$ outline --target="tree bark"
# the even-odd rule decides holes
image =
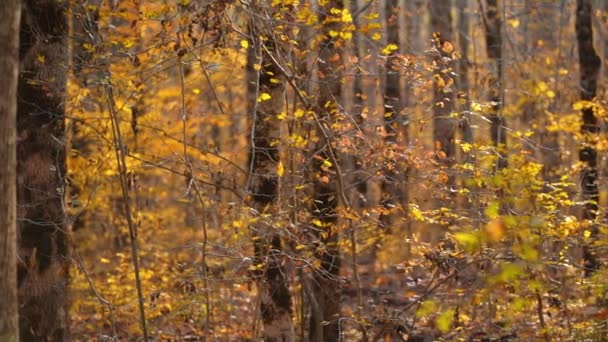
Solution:
[[[384,140],[386,148],[383,175],[384,177],[381,184],[382,196],[382,203],[384,210],[380,217],[381,226],[390,233],[394,218],[393,209],[404,201],[402,200],[403,190],[402,183],[403,175],[403,171],[399,163],[394,157],[396,150],[400,150],[397,146],[398,142],[398,138],[402,129],[401,105],[402,103],[400,85],[400,75],[397,63],[400,43],[399,37],[398,12],[399,8],[397,0],[387,0],[385,4],[385,27],[387,34],[387,45],[392,45],[398,49],[391,49],[386,61],[385,70],[386,74],[384,86],[384,125],[385,135]]]
[[[18,90],[18,153],[17,170],[20,261],[18,265],[18,279],[20,306],[20,334],[22,341],[68,341],[67,296],[69,256],[66,229],[66,217],[63,204],[66,168],[64,142],[64,109],[67,68],[67,24],[65,3],[51,0],[26,0],[24,5],[20,30],[20,54],[21,67]]]
[[[285,81],[281,76],[282,72],[271,58],[277,58],[276,53],[278,49],[272,38],[265,40],[259,38],[263,33],[260,25],[259,31],[253,16],[250,25],[250,46],[248,52],[248,75],[249,109],[253,116],[253,133],[249,159],[251,173],[248,187],[252,200],[252,206],[259,215],[256,222],[251,226],[254,236],[255,266],[262,266],[256,275],[260,301],[261,316],[263,324],[263,340],[273,342],[286,342],[295,341],[295,334],[292,319],[292,305],[286,270],[283,266],[281,256],[283,249],[280,236],[273,227],[272,218],[276,216],[280,174],[278,170],[281,163],[279,150],[281,123],[277,116],[285,110]],[[256,71],[256,64],[261,67]]]
[[[454,60],[453,56],[454,48],[452,44],[453,39],[451,8],[451,1],[430,1],[431,24],[431,28],[433,35],[433,41],[435,49],[434,54],[434,68],[433,72],[434,84],[433,111],[434,116],[433,137],[438,158],[442,164],[448,168],[454,164],[455,160],[455,146],[454,142],[456,127],[456,122],[451,114],[455,111],[454,101],[455,81],[450,75],[454,70]],[[449,188],[454,187],[454,177],[449,174],[447,183],[445,185]]]
[[[492,111],[489,117],[491,124],[491,138],[493,143],[499,151],[499,155],[496,165],[497,169],[501,169],[507,167],[507,160],[501,150],[505,148],[507,142],[504,128],[505,121],[501,113],[504,99],[502,98],[503,78],[503,62],[502,39],[502,21],[500,17],[498,0],[486,0],[486,5],[484,17],[486,44],[486,49],[488,58],[494,61],[494,69],[490,78],[489,90],[490,92],[489,99],[492,105]]]
[[[17,263],[17,230],[16,153],[17,88],[19,64],[19,35],[20,9],[21,5],[19,0],[9,0],[0,7],[0,48],[4,55],[0,60],[0,74],[4,76],[3,85],[0,89],[0,189],[0,249],[0,341],[18,341],[19,332],[18,319]]]
[[[601,61],[593,45],[592,8],[592,0],[577,0],[575,27],[578,47],[580,74],[580,99],[586,101],[592,101],[596,97],[597,83],[601,66]],[[581,132],[584,136],[584,142],[579,151],[579,160],[584,164],[581,176],[581,192],[586,203],[583,212],[583,219],[594,221],[597,217],[599,196],[596,141],[596,136],[600,131],[599,123],[592,106],[585,106],[582,110],[582,123]],[[594,250],[590,244],[585,244],[583,248],[583,257],[586,277],[592,275],[600,266]],[[598,230],[597,224],[593,224],[591,228],[591,241],[597,240]]]
[[[314,272],[313,292],[319,307],[311,309],[310,330],[310,341],[339,341],[340,294],[338,280],[341,263],[341,258],[338,244],[339,236],[337,229],[338,177],[335,161],[332,157],[331,142],[325,131],[331,126],[332,117],[340,109],[336,102],[341,98],[341,86],[339,70],[342,65],[342,43],[338,37],[332,37],[332,32],[340,32],[342,26],[333,13],[344,10],[344,2],[340,0],[331,0],[319,9],[319,21],[322,25],[320,34],[323,38],[319,45],[318,75],[319,83],[319,93],[317,101],[317,108],[320,123],[317,128],[317,141],[312,162],[313,182],[313,201],[312,215],[315,223],[311,228],[315,231],[319,246],[316,247],[315,256],[320,262],[320,269]]]
[[[470,35],[470,22],[468,10],[468,0],[457,0],[456,4],[458,11],[458,33],[459,49],[461,57],[458,63],[458,96],[459,100],[462,104],[459,109],[460,109],[461,113],[469,111],[469,83],[468,79],[469,67],[469,56],[468,52]],[[469,115],[465,115],[461,120],[459,125],[461,130],[462,138],[463,142],[471,144],[473,141],[473,133]],[[464,158],[465,162],[470,162],[470,158]]]

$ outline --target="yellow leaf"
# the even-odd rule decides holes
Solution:
[[[381,33],[379,32],[375,32],[372,36],[372,40],[377,41],[379,41],[382,37]]]
[[[580,110],[592,107],[592,102],[590,101],[581,100],[576,102],[572,106],[574,110]]]
[[[83,45],[82,43],[83,48],[88,52],[91,53],[95,51],[95,50],[94,46],[88,43],[84,43]]]
[[[43,55],[39,55],[41,54],[37,55],[37,58],[36,58],[38,62],[42,64],[43,63],[45,62],[45,56]]]
[[[311,223],[314,225],[321,228],[322,227],[324,226],[323,222],[322,222],[318,219],[313,219],[312,218]]]
[[[129,48],[133,46],[135,44],[133,40],[127,39],[123,41],[122,44],[125,48]]]
[[[520,21],[517,19],[509,19],[511,20],[507,20],[508,24],[512,26],[514,28],[518,28],[520,25]]]
[[[432,300],[427,300],[423,302],[422,302],[419,308],[416,312],[416,317],[422,317],[435,312],[437,311],[437,304]]]
[[[102,257],[101,256],[100,261],[101,263],[105,264],[109,264],[110,262],[110,260],[106,258]]]
[[[451,329],[452,324],[455,312],[454,309],[450,309],[442,313],[437,317],[436,322],[437,327],[441,332],[446,333]]]
[[[280,112],[282,113],[277,114],[277,119],[282,120],[284,120],[287,116],[285,112]]]
[[[471,102],[471,109],[476,112],[480,112],[482,111],[482,107],[481,104],[480,104],[476,102]]]
[[[281,177],[284,175],[284,167],[282,161],[279,161],[278,165],[277,166],[277,174],[280,178]]]
[[[240,41],[240,45],[243,49],[247,49],[249,46],[249,42],[246,40],[242,40]]]
[[[382,52],[384,55],[388,55],[392,53],[394,51],[398,50],[398,46],[395,44],[391,44],[393,43],[389,44],[382,50]]]
[[[422,212],[417,205],[412,204],[409,209],[410,215],[415,219],[419,221],[425,221],[425,218]]]
[[[341,21],[347,23],[349,23],[353,21],[352,15],[351,14],[348,9],[343,9],[341,15]]]
[[[197,88],[196,88],[191,91],[195,94],[200,94],[201,90]]]
[[[261,102],[271,99],[271,95],[267,93],[261,93],[257,100],[257,102]]]
[[[323,166],[328,168],[332,166],[333,164],[328,160],[324,160],[323,162]]]

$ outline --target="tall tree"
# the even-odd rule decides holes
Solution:
[[[22,341],[68,341],[67,296],[69,253],[66,230],[66,219],[63,202],[63,194],[66,165],[64,143],[64,112],[67,59],[67,35],[66,2],[51,0],[28,0],[23,3],[19,54],[21,65],[18,89],[18,165],[18,203],[20,258],[18,269],[18,279],[20,303],[20,332]]]
[[[319,21],[322,25],[320,32],[322,39],[318,47],[318,71],[319,93],[317,101],[318,122],[317,127],[317,141],[312,163],[313,173],[313,192],[312,215],[316,224],[313,224],[319,244],[315,252],[317,258],[320,262],[320,269],[314,273],[313,295],[317,305],[311,309],[310,328],[310,340],[315,341],[338,341],[339,337],[340,291],[337,283],[341,264],[341,258],[338,244],[339,238],[337,227],[337,210],[339,191],[338,181],[340,182],[335,156],[327,130],[331,126],[332,118],[340,109],[336,101],[340,100],[342,90],[339,72],[342,65],[342,42],[338,42],[339,37],[334,34],[341,31],[341,26],[338,14],[345,10],[343,0],[331,0],[319,9]]]
[[[483,18],[485,28],[486,48],[488,58],[495,62],[491,74],[489,88],[490,93],[489,97],[492,107],[492,111],[489,117],[491,124],[491,136],[493,144],[499,149],[506,146],[505,121],[502,115],[503,97],[503,62],[502,39],[502,21],[499,12],[499,7],[498,0],[486,0],[486,5]],[[501,152],[496,165],[498,169],[506,167],[507,161]]]
[[[19,44],[20,0],[9,0],[0,7],[0,48],[3,54],[0,60],[0,74],[4,75],[4,86],[0,87],[0,159],[1,163],[0,170],[0,222],[0,341],[19,341],[18,317],[17,264],[17,220],[16,213],[17,209],[16,176],[16,126],[17,104],[17,88],[19,64],[18,52]]]
[[[278,48],[272,36],[268,35],[268,39],[259,38],[266,33],[256,24],[259,19],[252,16],[250,20],[250,44],[247,63],[248,73],[249,110],[253,117],[252,144],[249,157],[250,173],[248,189],[252,198],[252,206],[260,215],[251,227],[254,233],[254,246],[257,265],[263,265],[258,275],[257,283],[259,291],[261,316],[264,328],[264,341],[295,341],[295,335],[292,319],[292,307],[286,272],[282,265],[281,254],[283,250],[280,236],[273,227],[272,218],[276,217],[276,213],[279,190],[279,180],[282,172],[283,164],[280,159],[280,143],[281,121],[276,118],[285,108],[285,94],[286,88],[280,69],[273,60]]]
[[[453,55],[454,51],[451,7],[451,1],[430,1],[431,29],[433,35],[434,55],[433,76],[434,80],[433,113],[434,118],[433,137],[438,158],[441,163],[448,168],[455,163],[455,133],[457,124],[452,115],[455,110],[454,100],[455,80],[451,75],[455,66]],[[449,173],[446,185],[449,189],[454,186],[454,176]]]
[[[580,98],[584,101],[591,101],[596,97],[597,83],[601,66],[601,61],[593,45],[592,6],[592,0],[577,0],[575,25],[578,48],[580,75]],[[596,141],[596,136],[600,131],[599,121],[594,112],[593,105],[584,105],[582,111],[582,123],[581,132],[584,136],[583,144],[579,151],[579,160],[584,164],[581,176],[581,189],[584,200],[586,201],[583,214],[584,219],[594,221],[597,217],[599,196]],[[600,266],[592,246],[585,245],[583,249],[584,266],[586,276],[593,274]],[[597,239],[598,231],[597,225],[593,224],[591,230],[592,240]]]
[[[389,55],[387,56],[385,68],[386,72],[384,87],[384,118],[386,153],[387,159],[384,166],[384,177],[381,184],[382,192],[382,204],[384,208],[384,212],[380,217],[380,222],[384,229],[390,230],[394,216],[391,212],[397,205],[403,202],[403,194],[400,179],[404,176],[399,164],[394,157],[397,147],[399,134],[402,130],[401,106],[402,102],[401,97],[398,57],[400,43],[399,36],[399,27],[398,22],[399,8],[397,0],[387,0],[385,3],[385,27],[387,35],[387,43]]]
[[[458,11],[458,34],[459,50],[461,56],[458,63],[458,97],[461,103],[460,110],[461,113],[469,110],[468,99],[469,101],[469,83],[468,79],[469,67],[469,56],[470,24],[468,2],[468,0],[457,0],[456,6]],[[466,143],[473,143],[473,134],[469,117],[465,116],[461,121],[460,126],[462,133],[462,140]]]

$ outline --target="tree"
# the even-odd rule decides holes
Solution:
[[[599,197],[596,140],[595,136],[600,132],[599,122],[594,113],[593,105],[585,104],[582,109],[582,123],[581,132],[584,136],[584,140],[579,152],[579,160],[584,164],[581,176],[581,190],[583,197],[586,202],[583,213],[583,219],[593,221],[597,218]],[[575,25],[578,50],[580,73],[580,98],[584,101],[593,101],[597,91],[597,82],[601,65],[601,61],[593,45],[592,6],[592,0],[577,0]],[[583,252],[585,275],[590,277],[600,266],[592,246],[584,245]],[[592,238],[596,240],[599,231],[596,224],[592,224],[591,233]]]
[[[312,304],[310,323],[310,340],[315,341],[337,341],[339,337],[340,293],[338,283],[341,261],[339,242],[337,209],[339,196],[343,193],[339,185],[341,181],[335,154],[330,136],[327,131],[339,109],[338,101],[341,97],[342,90],[339,72],[342,65],[342,51],[340,39],[336,34],[341,31],[340,21],[337,17],[346,11],[342,0],[331,0],[319,9],[319,21],[322,25],[320,33],[322,37],[318,47],[318,65],[319,93],[316,106],[317,113],[317,139],[312,163],[313,191],[312,215],[314,228],[319,245],[316,249],[315,256],[320,262],[320,269],[314,272],[313,295],[317,305]]]
[[[395,207],[403,202],[405,195],[399,181],[403,176],[400,164],[394,157],[395,153],[400,150],[397,146],[402,124],[401,106],[402,102],[400,84],[400,77],[398,61],[398,56],[400,43],[399,38],[399,12],[398,1],[394,0],[390,0],[385,2],[385,12],[387,36],[387,50],[388,54],[385,67],[386,73],[384,88],[384,122],[385,136],[384,140],[388,151],[384,153],[388,156],[384,166],[384,177],[381,184],[383,195],[382,204],[384,208],[384,212],[380,217],[380,221],[384,229],[390,230],[394,217],[391,212]]]
[[[18,158],[17,162],[18,178],[18,202],[20,261],[18,268],[18,278],[20,302],[20,332],[22,341],[45,340],[62,341],[68,339],[67,296],[69,256],[68,240],[65,228],[66,220],[63,203],[63,190],[65,185],[66,165],[64,139],[64,116],[67,58],[67,24],[65,3],[51,0],[38,1],[29,0],[24,2],[20,32],[20,45],[19,54],[21,66],[18,90]]]
[[[16,126],[17,104],[17,88],[19,64],[18,52],[19,44],[20,0],[12,0],[3,4],[0,10],[0,48],[3,53],[0,63],[0,74],[4,75],[4,86],[0,88],[0,160],[2,161],[0,169],[0,191],[2,195],[0,202],[0,341],[18,341],[19,332],[18,321],[18,304],[17,281],[17,224],[16,159]]]
[[[264,327],[264,341],[295,341],[295,335],[292,320],[292,307],[286,270],[282,265],[281,255],[283,251],[281,237],[274,229],[272,220],[276,217],[280,178],[283,174],[283,163],[280,159],[280,147],[281,121],[276,118],[285,108],[285,94],[286,88],[280,68],[273,60],[278,49],[275,40],[271,38],[275,32],[266,32],[255,17],[251,14],[249,30],[250,35],[247,65],[248,75],[249,110],[253,117],[253,126],[249,158],[250,172],[248,187],[252,200],[252,206],[258,215],[251,227],[254,236],[255,264],[261,268],[256,274],[260,301],[261,316]],[[275,11],[279,14],[282,8]]]
[[[433,114],[433,138],[438,158],[445,167],[450,167],[455,162],[455,141],[456,122],[452,116],[455,108],[454,101],[455,79],[451,77],[454,67],[454,59],[452,55],[454,51],[454,47],[452,44],[453,37],[451,7],[451,1],[430,1],[431,29],[433,36],[434,52],[433,69]],[[450,189],[454,184],[454,179],[453,175],[449,175],[446,185]]]
[[[507,146],[506,133],[504,129],[505,121],[501,113],[504,99],[503,96],[503,64],[502,41],[502,21],[499,13],[498,0],[486,0],[486,7],[483,15],[483,19],[485,28],[486,48],[487,55],[494,63],[491,73],[489,88],[490,95],[489,96],[490,105],[492,106],[489,118],[491,122],[491,136],[493,144],[500,150]],[[507,160],[503,152],[499,152],[499,156],[496,165],[499,170],[507,166]]]
[[[469,111],[469,74],[469,66],[470,62],[468,48],[469,50],[470,30],[468,0],[457,0],[456,6],[458,10],[458,33],[459,49],[461,57],[458,63],[458,72],[459,76],[458,81],[458,94],[459,102],[463,103],[460,107],[460,112]],[[460,124],[463,143],[473,143],[473,134],[470,121],[471,119],[469,115],[465,115],[461,120]]]

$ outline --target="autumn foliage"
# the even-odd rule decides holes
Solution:
[[[453,11],[449,1],[394,1],[228,1],[141,1],[70,2],[66,9],[70,19],[69,77],[66,95],[67,183],[65,205],[71,230],[70,308],[71,334],[75,340],[142,339],[169,340],[255,341],[287,326],[286,340],[416,340],[473,341],[490,340],[601,341],[606,335],[606,195],[605,74],[600,73],[596,96],[581,97],[579,57],[574,43],[580,36],[574,23],[584,1],[500,1],[464,1],[464,11]],[[607,51],[605,9],[592,8],[593,34],[590,39],[604,64]],[[581,172],[595,172],[596,196],[581,191]],[[595,166],[578,155],[587,146],[596,152]],[[595,119],[595,129],[585,129],[582,113]]]

